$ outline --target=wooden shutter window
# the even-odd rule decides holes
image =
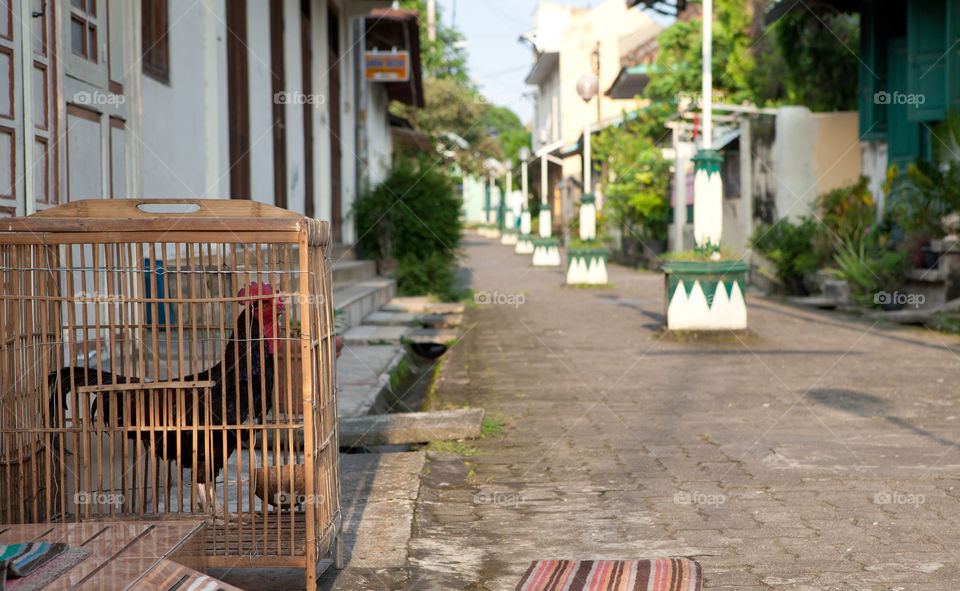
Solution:
[[[142,26],[143,72],[164,83],[169,83],[168,6],[167,0],[142,0]]]

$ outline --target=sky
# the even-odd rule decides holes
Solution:
[[[539,0],[437,0],[441,20],[448,26],[452,24],[464,34],[469,44],[467,48],[471,76],[489,102],[510,108],[519,115],[522,122],[526,123],[532,118],[533,104],[530,94],[534,88],[523,83],[532,65],[532,51],[529,44],[520,42],[519,37],[532,28],[533,13]],[[581,7],[598,6],[602,0],[554,0],[566,4]],[[659,22],[657,15],[651,15]]]

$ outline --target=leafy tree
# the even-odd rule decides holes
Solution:
[[[791,12],[781,18],[771,29],[777,42],[778,56],[785,66],[784,72],[785,101],[790,104],[804,104],[814,111],[850,110],[857,108],[857,89],[858,65],[855,52],[859,46],[859,16],[840,13],[817,16],[807,10]],[[770,58],[767,63],[776,61]]]
[[[517,160],[516,152],[521,145],[530,145],[530,135],[518,117],[509,109],[489,104],[480,94],[469,77],[466,51],[456,43],[465,39],[459,31],[443,24],[442,13],[438,8],[436,27],[436,42],[430,42],[427,38],[424,0],[402,0],[401,8],[419,11],[421,54],[424,76],[423,80],[426,109],[418,109],[397,103],[391,105],[392,112],[411,121],[416,128],[430,136],[435,147],[442,154],[451,156],[462,171],[478,174],[482,171],[483,162],[490,157],[501,160],[507,157]],[[466,148],[449,134],[454,134],[467,142]]]
[[[469,88],[473,88],[467,65],[467,55],[463,46],[459,42],[465,39],[462,33],[456,29],[443,24],[441,7],[437,6],[436,23],[436,40],[432,42],[428,40],[425,0],[402,0],[400,5],[402,9],[415,11],[419,13],[418,21],[420,32],[421,62],[425,78],[446,78],[454,80],[457,84]]]
[[[483,113],[481,120],[481,125],[486,133],[492,137],[496,138],[500,151],[498,158],[510,159],[515,163],[519,162],[518,152],[520,147],[530,145],[531,135],[514,112],[505,107],[488,104]]]
[[[815,111],[856,109],[857,62],[855,50],[859,45],[859,16],[840,13],[822,15],[803,10],[791,11],[764,31],[761,20],[773,4],[772,0],[716,0],[714,9],[712,66],[714,93],[723,96],[726,102],[737,103],[748,101],[761,106],[783,104],[803,104]],[[659,51],[654,74],[643,96],[654,101],[676,105],[682,95],[698,93],[701,87],[702,42],[700,18],[687,22],[676,22],[658,35]]]
[[[611,217],[619,223],[624,234],[655,240],[662,240],[666,238],[670,208],[668,197],[670,178],[670,162],[663,158],[661,150],[645,132],[646,120],[641,118],[616,127],[609,127],[600,132],[594,141],[594,157],[606,164],[611,179],[606,184],[604,192]]]
[[[481,99],[475,90],[461,85],[451,78],[430,78],[424,80],[425,101],[430,106],[425,109],[418,109],[394,102],[390,107],[393,111],[411,121],[415,128],[429,135],[438,152],[452,157],[462,170],[480,174],[485,157],[501,158],[502,151],[497,139],[491,136],[490,127],[484,124],[489,105]],[[468,146],[462,146],[459,141],[451,137],[451,133],[467,142]]]

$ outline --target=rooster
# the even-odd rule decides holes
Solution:
[[[238,297],[247,298],[236,321],[236,333],[226,340],[223,356],[219,363],[200,373],[179,378],[181,382],[213,381],[209,409],[202,397],[197,404],[200,425],[205,425],[208,413],[214,426],[237,426],[247,421],[258,422],[272,408],[274,381],[274,357],[277,339],[279,317],[284,311],[283,297],[276,295],[269,284],[252,283],[238,293]],[[185,465],[189,465],[195,453],[197,460],[194,478],[198,485],[198,500],[202,510],[208,511],[212,506],[213,515],[224,515],[224,510],[215,492],[215,481],[239,443],[237,430],[229,429],[209,431],[211,454],[207,453],[207,446],[199,442],[198,449],[194,449],[192,430],[180,431],[179,449]],[[71,388],[102,384],[141,383],[140,379],[88,368],[62,368],[49,374],[50,400],[50,417],[56,417],[56,393],[61,391],[64,408]],[[98,409],[105,423],[112,420],[111,406],[116,408],[116,418],[111,427],[123,427],[124,397],[129,400],[130,415],[137,415],[136,391],[108,391],[99,395],[101,399],[92,403],[91,416],[95,419]],[[167,462],[177,461],[178,437],[176,431],[128,431],[129,439],[141,439],[147,450],[152,442],[157,459]],[[175,399],[170,402],[174,407],[157,409],[158,416],[183,414],[182,425],[193,426],[194,391],[187,389],[184,393],[184,406],[178,410]],[[152,416],[148,398],[141,396],[142,414],[146,422],[139,427],[150,428]]]

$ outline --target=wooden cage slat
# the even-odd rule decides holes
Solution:
[[[160,229],[109,234],[105,225],[89,227],[98,231],[56,231],[33,237],[0,232],[0,370],[21,380],[2,391],[14,409],[0,414],[0,469],[6,480],[0,491],[11,493],[10,475],[19,474],[29,498],[2,508],[21,520],[30,515],[77,521],[99,517],[185,517],[196,514],[198,481],[206,481],[225,509],[245,516],[245,520],[226,519],[208,539],[207,552],[226,561],[236,555],[263,565],[284,563],[308,568],[308,586],[315,585],[317,556],[334,548],[340,525],[330,529],[339,512],[336,433],[336,403],[330,270],[323,245],[310,244],[306,223],[293,231],[266,230],[205,232],[165,232]],[[308,494],[307,504],[287,511],[254,496],[254,470],[273,476],[290,495]],[[69,497],[76,492],[123,493],[122,505],[79,504]],[[178,379],[214,366],[218,360],[237,369],[222,376],[233,383]],[[283,315],[256,314],[257,303],[281,295],[287,300]],[[253,281],[274,286],[272,294],[239,297],[239,289]],[[88,376],[68,370],[48,388],[46,377],[54,367],[75,367],[89,367]],[[253,369],[254,357],[274,362],[274,381]],[[248,409],[247,421],[228,420],[227,403]],[[144,381],[110,385],[107,372]],[[17,448],[34,462],[7,466]],[[223,455],[222,484],[217,488],[214,455]],[[261,335],[225,346],[240,330]],[[9,423],[27,416],[35,422],[20,432]],[[308,476],[302,489],[295,480],[300,463]],[[266,323],[272,323],[272,342],[266,339]],[[213,388],[223,385],[223,396],[213,397]],[[291,333],[298,321],[301,335]],[[193,457],[183,455],[190,444]],[[297,382],[302,395],[293,394]]]

